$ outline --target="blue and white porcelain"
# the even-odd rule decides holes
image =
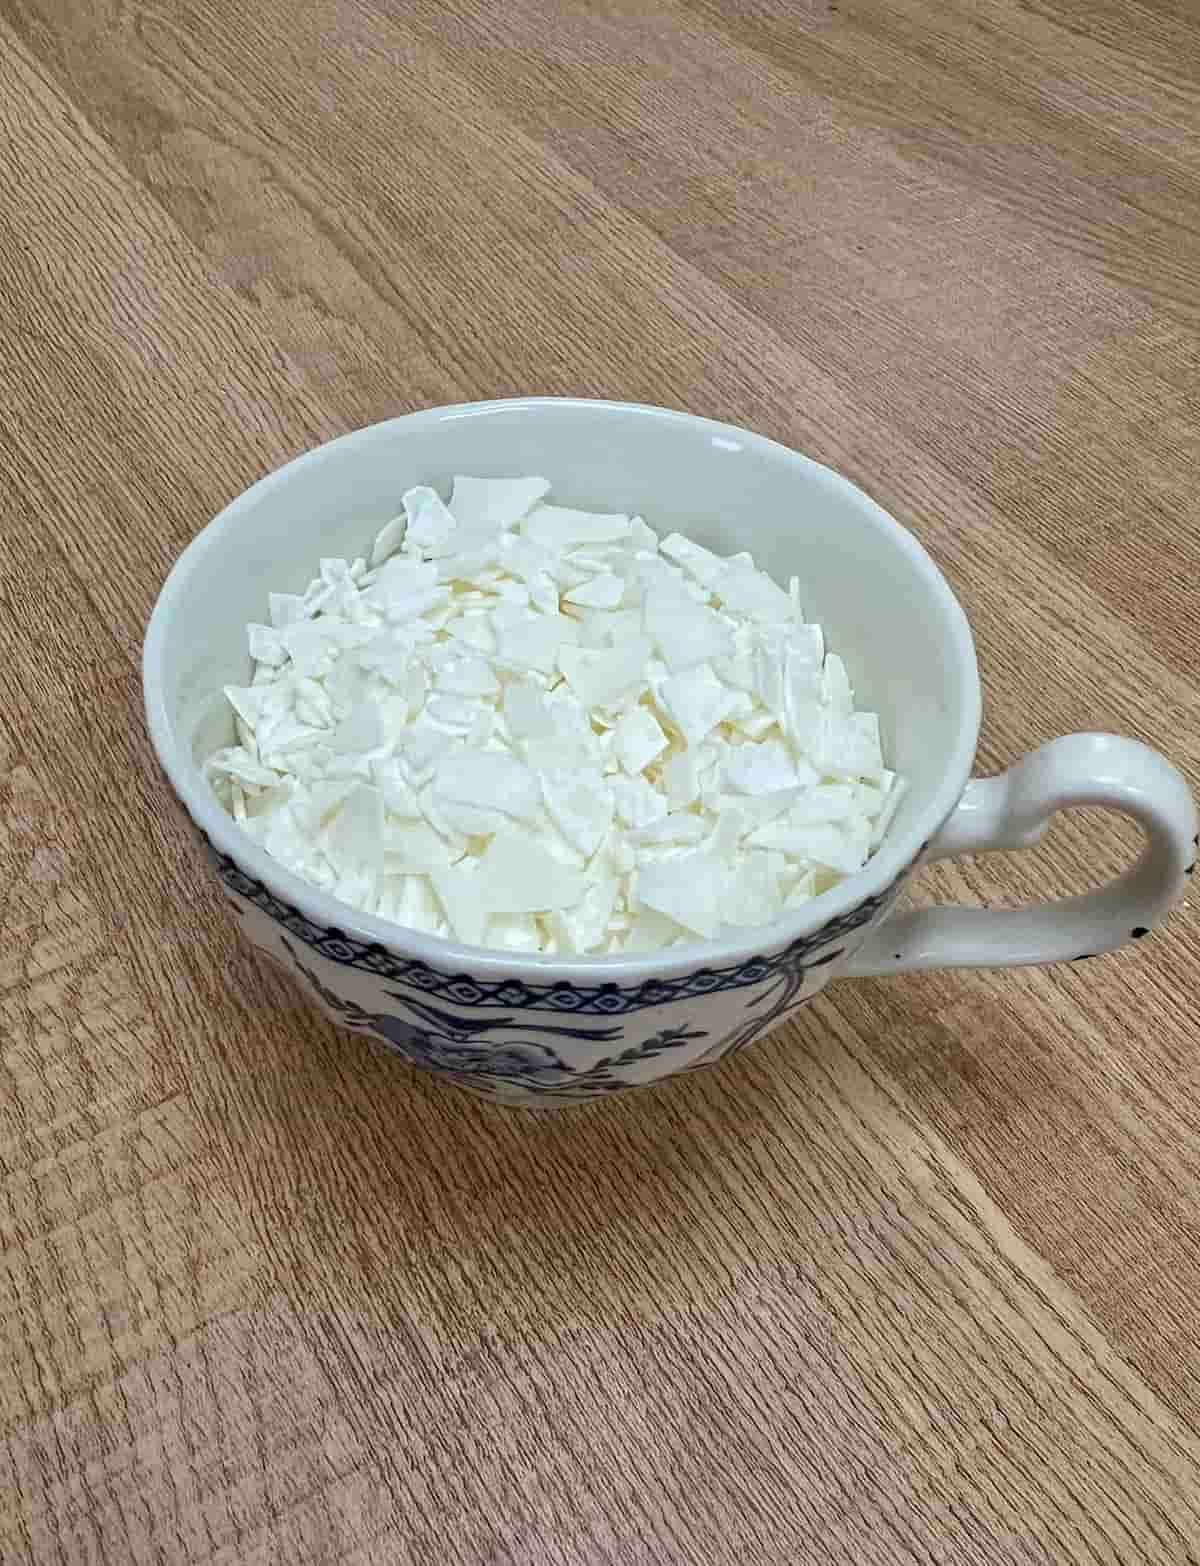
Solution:
[[[151,619],[143,656],[148,728],[169,781],[198,828],[246,937],[280,964],[325,1014],[464,1088],[505,1103],[539,1108],[582,1102],[726,1060],[837,979],[937,966],[1043,963],[1093,956],[1146,934],[1180,897],[1196,855],[1196,812],[1182,776],[1158,754],[1133,741],[1089,733],[1053,741],[996,778],[970,781],[981,710],[972,638],[962,608],[917,540],[843,477],[768,439],[686,414],[628,404],[533,398],[424,411],[361,430],[308,453],[253,486],[198,535],[171,571]],[[269,589],[302,590],[320,556],[354,556],[413,483],[446,488],[454,473],[547,476],[562,504],[639,512],[661,531],[676,528],[725,553],[747,548],[777,580],[800,576],[805,606],[849,665],[861,705],[880,713],[885,752],[911,787],[882,847],[861,873],[761,931],[635,956],[565,960],[484,950],[422,935],[347,907],[292,875],[244,835],[208,790],[199,762],[231,737],[222,686],[247,679],[246,623],[260,619]],[[908,877],[920,863],[945,855],[1029,846],[1058,809],[1101,804],[1135,817],[1147,835],[1138,864],[1107,887],[1059,903],[1005,911],[953,908],[890,912]]]
[[[437,1071],[470,1090],[510,1102],[578,1102],[679,1072],[714,1064],[751,1042],[822,988],[828,971],[859,947],[867,930],[887,909],[900,883],[778,950],[722,967],[699,966],[670,977],[648,978],[629,986],[598,974],[591,984],[531,975],[488,978],[427,962],[316,924],[218,853],[216,869],[250,939],[307,988],[312,998],[333,1020],[381,1039],[411,1064]]]

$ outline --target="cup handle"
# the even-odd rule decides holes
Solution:
[[[894,915],[877,927],[845,968],[848,976],[871,976],[937,967],[1047,964],[1097,955],[1145,935],[1181,897],[1197,856],[1197,812],[1183,775],[1158,753],[1133,740],[1093,732],[1059,738],[1034,751],[998,777],[970,781],[959,804],[925,854],[926,861],[975,853],[1026,848],[1040,841],[1054,812],[1073,807],[1100,806],[1128,814],[1143,827],[1148,841],[1132,869],[1099,890],[1064,900],[1010,911],[938,906]]]

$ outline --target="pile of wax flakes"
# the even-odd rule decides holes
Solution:
[[[456,478],[448,505],[429,486],[410,489],[364,559],[321,561],[319,575],[302,595],[270,594],[268,623],[249,626],[252,684],[226,688],[240,742],[211,756],[205,767],[215,793],[247,834],[290,871],[352,907],[431,935],[517,952],[597,955],[642,952],[767,924],[862,868],[887,829],[905,786],[884,764],[876,715],[856,710],[846,666],[802,615],[798,580],[785,591],[743,554],[723,559],[676,532],[661,540],[642,518],[547,505],[547,480]]]

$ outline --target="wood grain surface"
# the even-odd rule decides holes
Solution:
[[[1078,968],[927,976],[838,987],[728,1067],[633,1098],[539,1118],[486,1107],[327,1026],[242,944],[167,795],[142,728],[137,662],[145,619],[172,558],[225,501],[284,458],[352,426],[433,403],[540,390],[660,401],[759,429],[844,470],[917,532],[945,568],[975,624],[988,702],[980,766],[992,769],[1059,731],[1106,726],[1160,745],[1200,782],[1200,9],[1182,0],[0,0],[0,1560],[8,1564],[751,1564],[1200,1562],[1200,930],[1191,907],[1140,947]],[[937,868],[920,895],[1006,903],[1081,887],[1124,861],[1131,838],[1099,816],[1066,819],[1039,853]]]

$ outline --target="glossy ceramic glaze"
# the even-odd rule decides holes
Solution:
[[[537,398],[426,411],[365,429],[310,452],[245,492],[196,538],[166,581],[146,637],[144,675],[149,728],[170,783],[202,835],[247,937],[283,965],[329,1016],[383,1040],[406,1059],[505,1102],[544,1106],[584,1100],[719,1061],[757,1037],[839,974],[969,962],[1052,961],[1105,949],[1149,926],[1179,894],[1196,824],[1187,792],[1174,768],[1138,745],[1104,736],[1075,736],[1035,754],[1003,777],[967,786],[979,728],[979,687],[970,629],[945,580],[913,537],[845,478],[766,438],[684,414],[627,404]],[[860,706],[879,711],[885,754],[911,787],[883,846],[861,873],[777,923],[732,940],[694,944],[632,958],[562,959],[508,955],[427,937],[351,909],[293,876],[241,833],[207,788],[199,763],[231,734],[221,686],[248,678],[245,625],[263,618],[268,590],[302,591],[321,556],[356,556],[411,484],[431,484],[446,492],[455,472],[492,476],[545,475],[559,504],[641,513],[661,533],[677,528],[723,554],[747,549],[778,580],[800,576],[803,606],[848,663]],[[882,922],[908,875],[924,856],[1033,842],[1053,810],[1069,803],[1105,803],[1139,816],[1151,837],[1145,857],[1125,881],[1068,905],[1005,915],[955,909]]]

